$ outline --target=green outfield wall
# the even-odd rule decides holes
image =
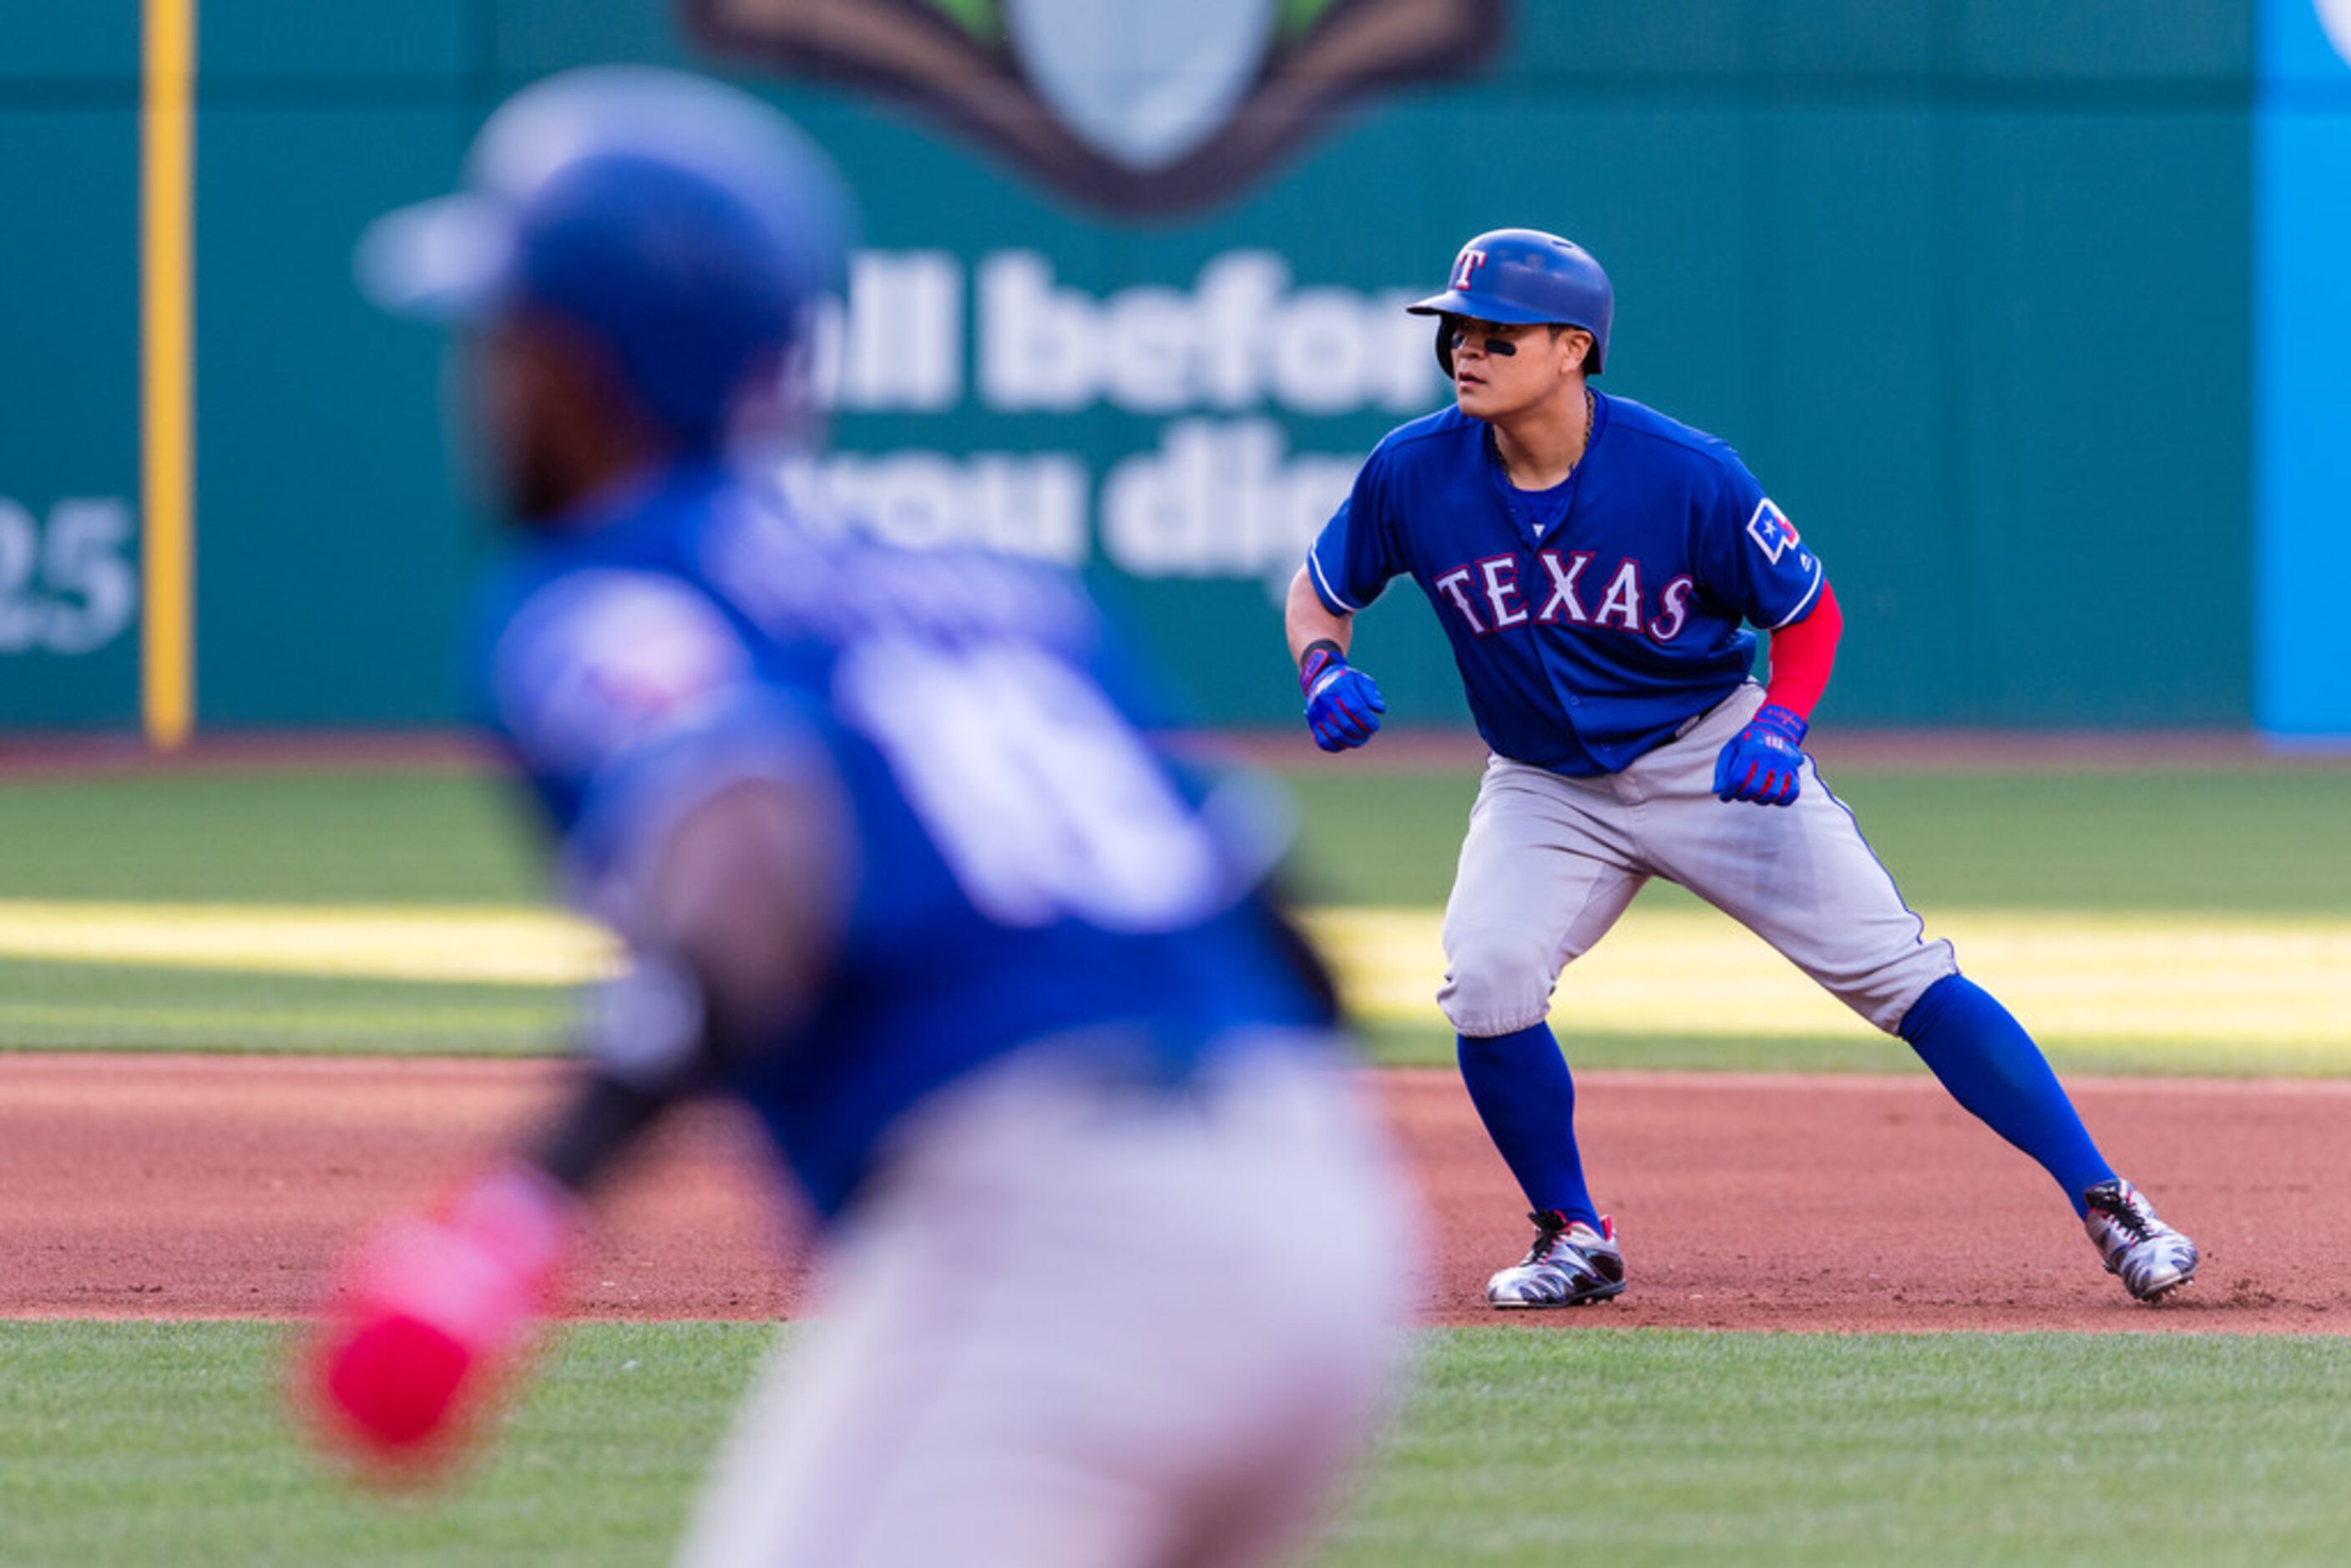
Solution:
[[[279,0],[203,0],[194,112],[194,697],[200,727],[444,724],[456,713],[449,654],[483,536],[444,456],[437,342],[368,312],[350,287],[350,245],[371,214],[444,187],[487,106],[546,70],[623,58],[700,64],[760,85],[833,149],[863,193],[867,224],[854,299],[824,339],[841,450],[799,480],[905,539],[979,538],[1072,562],[1101,581],[1215,722],[1276,722],[1295,712],[1273,598],[1370,444],[1442,398],[1424,329],[1396,307],[1440,285],[1455,246],[1478,229],[1523,222],[1571,234],[1609,266],[1619,298],[1606,389],[1648,401],[1734,443],[1830,564],[1851,628],[1825,716],[1850,723],[2231,727],[2255,719],[2252,0],[2138,6],[2084,0],[1583,5],[1553,0],[1228,0],[1130,9],[1217,67],[1176,92],[1092,24],[1115,0],[871,0],[883,38],[835,38],[802,0],[579,5],[572,0],[414,0],[360,10]],[[16,0],[0,16],[0,725],[135,727],[141,716],[140,35],[135,6]],[[1359,643],[1402,719],[1458,723],[1462,712],[1441,641],[1408,585],[1364,615]]]

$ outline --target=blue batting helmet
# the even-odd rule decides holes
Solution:
[[[1590,373],[1598,374],[1603,370],[1613,312],[1613,289],[1600,264],[1586,250],[1558,235],[1530,229],[1502,229],[1483,234],[1468,241],[1458,254],[1447,290],[1407,307],[1410,313],[1438,316],[1437,355],[1448,378],[1452,373],[1450,331],[1443,317],[1461,316],[1504,323],[1565,324],[1591,333]]]
[[[851,219],[846,189],[827,158],[778,112],[744,92],[699,77],[650,68],[613,67],[569,71],[523,89],[490,117],[470,149],[461,192],[379,218],[362,238],[355,263],[362,289],[389,311],[442,320],[489,323],[523,311],[555,316],[601,345],[645,410],[684,443],[705,446],[721,440],[747,382],[799,340],[810,304],[843,288]]]

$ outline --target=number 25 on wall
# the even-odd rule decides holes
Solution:
[[[137,575],[128,554],[135,530],[130,507],[119,498],[63,498],[55,503],[45,523],[16,500],[0,496],[0,655],[35,651],[67,656],[93,653],[119,637],[131,622],[137,602]]]

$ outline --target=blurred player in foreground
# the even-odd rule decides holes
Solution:
[[[1949,943],[1933,941],[1801,747],[1830,674],[1843,622],[1822,565],[1729,445],[1631,401],[1597,392],[1613,318],[1613,289],[1595,258],[1559,235],[1515,228],[1476,236],[1457,256],[1447,289],[1409,308],[1436,319],[1436,350],[1458,404],[1393,431],[1374,452],[1290,588],[1287,627],[1313,736],[1327,751],[1365,745],[1385,706],[1372,678],[1347,663],[1353,621],[1399,574],[1416,579],[1447,632],[1490,758],[1474,807],[1443,926],[1448,970],[1438,1002],[1458,1032],[1459,1064],[1475,1107],[1530,1201],[1537,1236],[1525,1260],[1493,1275],[1487,1295],[1498,1309],[1555,1308],[1609,1299],[1625,1289],[1624,1253],[1587,1188],[1573,1130],[1574,1086],[1547,1019],[1558,975],[1604,935],[1651,876],[1680,883],[1739,920],[1870,1022],[1908,1042],[1959,1103],[2047,1169],[2132,1297],[2151,1301],[2190,1281],[2199,1255],[2102,1156],[2033,1040],[1999,1002],[1960,974]],[[1751,681],[1752,625],[1770,635],[1770,685]]]
[[[491,593],[480,667],[488,714],[557,832],[571,883],[629,942],[632,962],[595,1007],[569,1102],[536,1146],[498,1162],[432,1213],[391,1225],[358,1245],[301,1367],[324,1424],[368,1459],[395,1469],[444,1458],[554,1304],[585,1195],[652,1123],[690,1092],[729,1093],[755,1112],[829,1230],[820,1326],[756,1395],[691,1525],[681,1560],[707,1564],[1202,1564],[1259,1562],[1296,1538],[1377,1417],[1404,1296],[1392,1176],[1338,1057],[1323,977],[1259,886],[1262,866],[1137,735],[1101,615],[1071,579],[1011,561],[893,552],[796,517],[725,459],[747,390],[789,385],[806,308],[841,271],[845,206],[828,165],[778,114],[728,88],[666,72],[611,68],[557,78],[519,94],[484,128],[462,193],[385,218],[361,245],[361,280],[388,308],[463,322],[472,413],[526,548]]]

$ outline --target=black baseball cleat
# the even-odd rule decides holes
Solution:
[[[2191,1281],[2201,1261],[2197,1247],[2189,1238],[2162,1220],[2148,1201],[2127,1181],[2117,1177],[2087,1189],[2083,1196],[2088,1210],[2084,1224],[2108,1272],[2118,1275],[2133,1298],[2150,1302]]]
[[[1533,1244],[1523,1260],[1491,1276],[1487,1290],[1489,1303],[1499,1310],[1570,1308],[1610,1299],[1625,1291],[1625,1264],[1611,1219],[1602,1216],[1596,1228],[1582,1219],[1572,1222],[1555,1209],[1529,1215],[1538,1230]]]

